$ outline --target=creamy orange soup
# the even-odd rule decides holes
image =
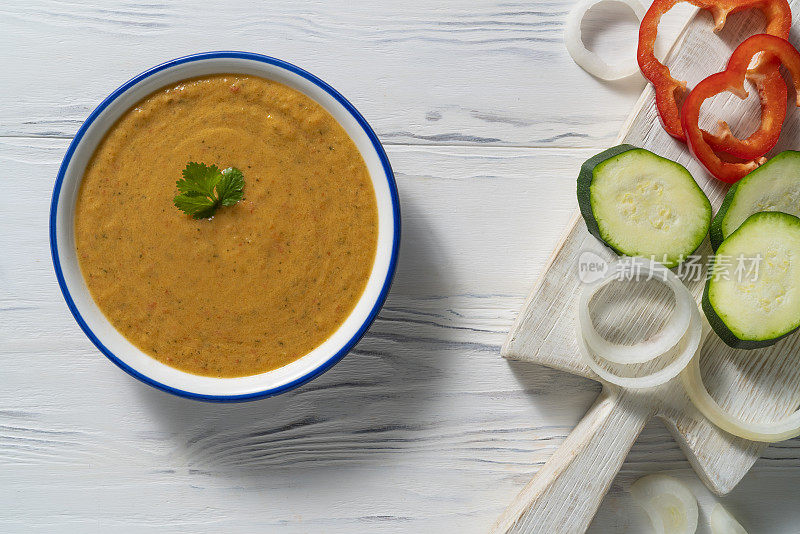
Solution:
[[[113,325],[135,345],[164,364],[195,374],[218,377],[235,377],[260,373],[286,365],[316,348],[342,324],[364,291],[376,254],[378,224],[376,199],[367,168],[357,148],[342,127],[315,101],[285,85],[252,76],[221,75],[191,79],[155,92],[127,111],[106,135],[87,166],[78,198],[75,220],[76,247],[83,276],[95,301]],[[194,220],[172,204],[182,170],[191,161],[241,169],[245,177],[244,199],[234,206],[219,208],[211,219]]]

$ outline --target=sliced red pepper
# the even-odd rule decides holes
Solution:
[[[671,75],[670,70],[655,57],[654,49],[660,18],[677,4],[685,1],[710,12],[715,20],[714,32],[721,30],[729,14],[752,8],[760,9],[765,15],[767,22],[765,33],[788,39],[791,23],[791,9],[787,0],[655,0],[641,21],[637,57],[642,73],[655,86],[656,104],[664,129],[675,138],[685,142],[686,138],[681,124],[678,98],[686,89],[686,83],[677,80]],[[750,159],[763,154],[769,150],[768,144],[776,133],[763,125],[744,142],[732,135],[725,124],[720,135],[706,134],[707,140],[715,149],[743,158]],[[768,111],[768,115],[776,117],[785,116],[786,102],[785,84],[778,84],[780,76],[776,68],[774,72],[763,71],[764,75],[755,80],[762,100],[762,108]]]
[[[748,72],[746,77],[755,84],[761,104],[761,122],[759,128],[745,140],[741,140],[735,137],[726,122],[720,121],[720,134],[711,134],[703,130],[703,135],[707,143],[716,150],[743,160],[755,160],[770,151],[778,142],[786,115],[788,96],[787,87],[778,69],[781,62],[774,57],[767,61],[760,61],[756,67]]]
[[[748,74],[748,66],[755,55],[764,52],[772,55],[767,57],[770,64],[778,61],[785,66],[792,76],[798,99],[797,105],[800,106],[800,53],[785,39],[765,34],[759,34],[749,38],[737,47],[730,58],[726,70],[712,75],[699,83],[688,95],[681,110],[681,120],[690,150],[712,175],[725,182],[731,183],[735,182],[760,165],[759,158],[753,158],[749,161],[741,162],[723,161],[707,142],[699,126],[700,110],[704,101],[722,92],[730,92],[742,98],[748,97],[743,83]],[[761,73],[755,72],[754,76],[759,77]],[[766,121],[774,120],[767,116]],[[777,68],[774,64],[769,67]]]

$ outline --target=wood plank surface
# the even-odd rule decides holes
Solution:
[[[1,49],[12,51],[0,73],[4,89],[0,95],[0,134],[35,136],[71,136],[98,101],[135,73],[174,57],[206,50],[229,49],[259,52],[293,62],[323,78],[347,96],[372,124],[384,143],[550,146],[569,147],[600,146],[612,142],[631,106],[645,84],[641,76],[617,82],[608,88],[572,63],[563,43],[564,18],[572,2],[568,0],[529,2],[427,2],[420,0],[401,2],[259,2],[243,0],[215,3],[193,0],[161,4],[115,0],[94,6],[69,1],[33,0],[0,5]],[[604,34],[631,51],[635,45],[635,25],[613,20],[593,19],[605,27]],[[678,24],[665,25],[667,35]]]

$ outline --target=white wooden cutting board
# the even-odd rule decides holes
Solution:
[[[731,491],[762,453],[765,445],[736,438],[713,427],[689,402],[677,378],[654,390],[636,393],[606,385],[600,397],[576,429],[498,521],[494,529],[499,532],[580,532],[585,530],[629,450],[647,421],[655,415],[663,420],[706,485],[718,495]],[[504,357],[529,361],[592,378],[597,378],[580,359],[575,338],[575,308],[580,289],[577,268],[580,254],[590,251],[611,262],[616,256],[590,235],[578,213],[557,248],[548,267],[532,291],[502,350]],[[756,351],[733,350],[712,335],[701,350],[701,368],[710,392],[727,409],[746,418],[771,421],[796,409],[800,396],[800,364],[797,359],[800,336],[793,336],[769,348]],[[709,74],[722,69],[733,48],[747,36],[758,32],[764,20],[757,12],[733,15],[721,35],[712,34],[710,15],[701,12],[690,24],[668,60],[674,75],[693,84]],[[687,166],[717,209],[728,187],[711,177],[694,161],[685,148],[662,130],[655,110],[652,87],[648,85],[620,136],[620,141],[642,147]],[[745,102],[727,94],[706,104],[706,128],[713,129],[713,117],[727,119],[736,134],[748,135],[757,124],[759,109],[754,94]],[[786,148],[798,149],[799,112],[791,109],[777,152]],[[702,292],[702,279],[687,284],[698,299]],[[792,1],[795,25],[797,25],[800,1]],[[710,248],[706,241],[698,252],[708,256]],[[791,38],[796,47],[798,34],[794,30]]]

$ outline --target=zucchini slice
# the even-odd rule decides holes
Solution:
[[[702,301],[702,307],[712,328],[726,344],[734,348],[753,349],[771,345],[800,327],[800,217],[780,212],[760,212],[750,216],[720,245],[712,262]]]
[[[714,250],[753,213],[764,211],[779,211],[800,217],[800,151],[786,151],[777,155],[733,185],[729,190],[717,214],[713,219],[710,231],[710,240]]]
[[[646,150],[629,145],[619,145],[594,156],[582,165],[577,183],[578,203],[589,232],[620,255],[647,257],[671,268],[682,262],[699,247],[707,233],[711,222],[712,209],[708,199],[686,168],[679,164]]]

